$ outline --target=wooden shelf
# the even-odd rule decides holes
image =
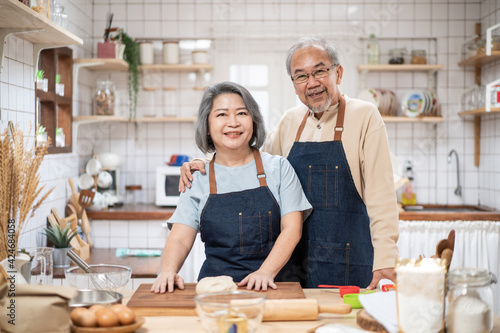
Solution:
[[[483,66],[496,61],[500,59],[500,51],[492,51],[492,52],[491,56],[487,56],[484,52],[475,56],[462,61],[458,65],[464,67],[469,66]]]
[[[145,65],[139,66],[139,69],[143,71],[150,71],[167,72],[171,71],[172,72],[192,72],[207,71],[211,71],[214,67],[210,64],[199,64],[187,65],[181,64],[177,65],[159,64],[154,64],[152,65]]]
[[[17,29],[21,31],[20,29],[27,31],[16,35],[17,37],[35,44],[49,44],[53,47],[77,44],[82,45],[83,40],[57,25],[42,15],[36,12],[29,7],[16,0],[0,0],[0,29]]]
[[[413,71],[432,72],[443,69],[445,65],[417,65],[409,64],[393,65],[387,64],[389,65],[358,65],[358,72],[369,71],[380,71],[378,72],[387,71]]]
[[[414,122],[416,123],[421,122],[434,123],[439,122],[443,122],[444,118],[440,116],[428,117],[417,117],[411,118],[407,117],[387,116],[382,116],[383,120],[387,123],[392,122]]]
[[[195,117],[146,117],[136,118],[135,120],[131,120],[127,117],[109,116],[78,116],[74,118],[74,123],[85,123],[108,122],[132,122],[136,123],[149,122],[194,122],[198,119]]]
[[[123,60],[119,59],[107,58],[81,58],[77,59],[74,59],[74,64],[79,65],[88,69],[92,71],[128,71],[129,66],[127,62]]]
[[[499,114],[500,112],[500,108],[491,108],[491,111],[489,112],[485,111],[485,108],[479,108],[477,109],[470,110],[459,112],[460,117],[461,116],[481,116],[495,114]]]

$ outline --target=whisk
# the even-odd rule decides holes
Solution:
[[[90,275],[90,279],[95,288],[101,290],[116,291],[119,287],[110,279],[103,273],[96,272],[93,268],[89,265],[78,255],[72,250],[67,252],[67,255],[71,260],[75,264],[86,273]]]

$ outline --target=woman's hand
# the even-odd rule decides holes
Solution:
[[[161,273],[157,278],[153,284],[151,288],[151,293],[165,293],[168,289],[168,292],[173,292],[175,286],[182,290],[184,289],[184,282],[182,278],[178,274],[173,271],[167,271]]]
[[[256,291],[267,291],[269,285],[273,289],[278,289],[274,282],[274,278],[271,274],[266,272],[262,270],[258,270],[246,276],[238,285],[239,287],[242,286],[247,285],[247,289],[250,290],[254,289]]]
[[[191,186],[191,181],[193,180],[192,173],[196,171],[199,171],[203,173],[206,173],[205,167],[205,163],[203,161],[199,160],[194,160],[190,162],[185,162],[180,169],[181,172],[179,182],[179,192],[184,192],[186,187],[190,188]]]

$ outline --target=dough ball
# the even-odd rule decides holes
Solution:
[[[217,276],[215,277],[206,277],[200,280],[197,284],[196,289],[196,293],[199,294],[219,292],[228,291],[234,291],[238,289],[237,285],[233,282],[233,278],[229,276]]]

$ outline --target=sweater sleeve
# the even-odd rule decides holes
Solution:
[[[380,119],[382,125],[367,133],[365,141],[361,148],[361,159],[364,184],[364,199],[370,220],[370,226],[373,248],[374,246],[374,263],[373,270],[394,267],[398,253],[397,242],[399,235],[399,229],[398,212],[389,147],[385,126]]]

